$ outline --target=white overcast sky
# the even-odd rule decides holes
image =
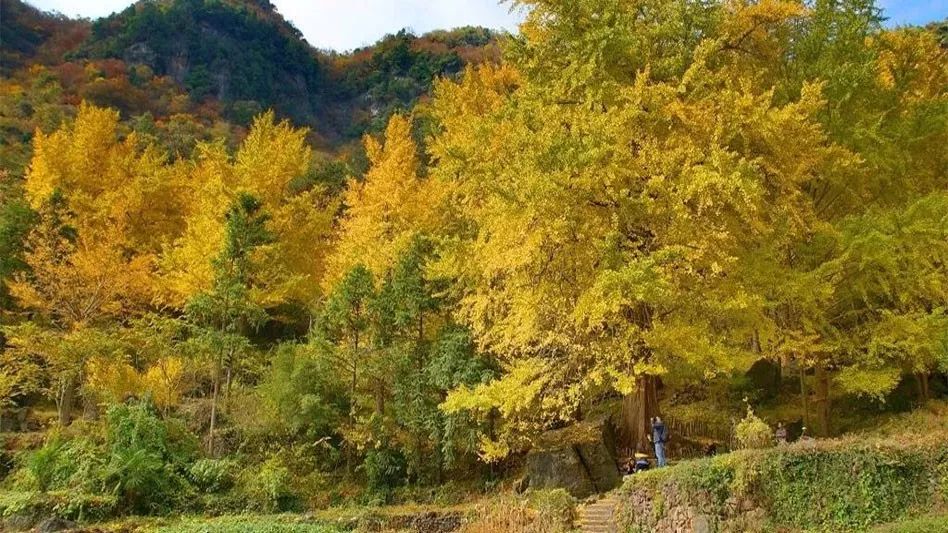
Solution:
[[[522,14],[511,13],[509,3],[498,4],[496,0],[271,0],[282,14],[299,29],[310,43],[316,47],[344,51],[373,43],[386,34],[408,27],[419,34],[434,29],[473,25],[515,31]],[[919,24],[948,17],[948,0],[881,0],[877,3],[884,8],[890,24]],[[131,0],[26,0],[40,9],[58,11],[68,16],[96,18],[121,10],[131,4]]]

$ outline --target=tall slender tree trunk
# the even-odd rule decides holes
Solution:
[[[652,417],[660,415],[657,391],[657,377],[653,376],[638,377],[636,390],[623,398],[622,421],[621,431],[625,444],[633,451],[646,452],[652,448],[648,438],[651,431],[650,421]]]
[[[231,394],[232,374],[232,365],[228,364],[226,368],[226,376],[225,387],[224,404],[225,412],[228,413],[230,412],[230,398]]]
[[[385,402],[385,390],[383,377],[376,380],[376,411],[380,416],[384,416]]]
[[[221,361],[219,357],[215,364],[215,369],[213,387],[211,412],[207,440],[207,451],[211,456],[215,456],[215,432],[217,415],[217,411],[220,387]]]
[[[924,404],[931,398],[929,380],[929,375],[925,372],[919,372],[915,374],[919,396],[919,402]]]
[[[355,419],[355,402],[357,383],[357,377],[359,350],[359,335],[356,331],[354,336],[351,372],[350,395],[350,405],[348,417],[348,423],[350,428],[354,427]],[[352,446],[348,444],[346,446],[346,469],[350,476],[353,472],[353,464],[354,460]]]
[[[799,379],[802,414],[802,422],[804,427],[808,427],[809,419],[808,392],[806,385],[805,367],[803,366],[802,361],[799,364]]]
[[[73,406],[75,399],[75,385],[73,380],[69,379],[61,384],[59,393],[57,396],[57,405],[58,417],[60,426],[65,427],[71,423],[72,417]]]
[[[818,426],[817,431],[820,436],[826,437],[831,434],[831,428],[830,411],[831,407],[830,392],[830,377],[825,365],[817,365],[815,370],[816,392],[816,410]]]

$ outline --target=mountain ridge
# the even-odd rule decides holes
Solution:
[[[280,116],[313,130],[313,145],[332,150],[358,139],[363,133],[378,132],[392,112],[411,109],[428,92],[435,77],[458,75],[466,65],[499,60],[498,32],[476,27],[432,31],[419,37],[405,30],[382,37],[376,44],[344,53],[320,50],[310,45],[300,31],[267,0],[142,0],[117,13],[93,21],[77,20],[41,11],[20,0],[2,0],[4,34],[17,36],[22,43],[3,56],[6,75],[30,63],[40,63],[60,70],[105,63],[125,72],[132,85],[152,78],[169,80],[191,99],[192,105],[216,108],[223,119],[246,126],[252,116],[272,107]],[[113,105],[122,95],[111,94],[97,103],[118,107],[127,118],[146,111],[161,116],[160,112],[131,105]],[[71,41],[47,46],[70,26]]]

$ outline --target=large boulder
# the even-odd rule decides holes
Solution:
[[[567,428],[548,432],[541,436],[527,457],[526,466],[530,489],[550,489],[561,488],[578,498],[583,498],[595,493],[607,492],[620,484],[621,478],[616,458],[614,431],[608,419],[604,420],[581,422]]]

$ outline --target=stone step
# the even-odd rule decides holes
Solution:
[[[617,533],[617,526],[615,522],[615,515],[616,501],[610,497],[605,498],[580,508],[579,519],[580,530],[584,533]]]

